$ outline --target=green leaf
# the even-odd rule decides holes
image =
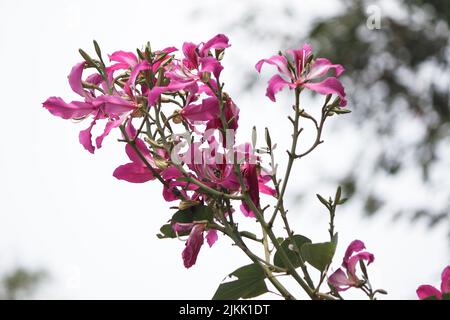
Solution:
[[[324,198],[320,195],[318,194],[316,194],[317,197],[322,204],[329,210],[331,210],[331,208],[329,202]]]
[[[160,233],[156,235],[159,239],[170,238],[176,238],[176,234],[173,229],[171,225],[172,224],[164,224],[160,229]]]
[[[320,271],[323,272],[331,263],[335,253],[338,239],[337,234],[336,234],[331,242],[317,243],[313,243],[315,244],[309,243],[304,245],[301,250],[302,255],[307,262]]]
[[[444,293],[442,296],[442,300],[450,300],[450,293]]]
[[[241,298],[245,299],[254,298],[269,291],[264,280],[266,276],[264,271],[259,264],[254,263],[249,265],[244,266],[236,270],[228,276],[231,276],[237,277],[239,279],[220,284],[212,299],[215,300],[236,300]]]
[[[281,243],[281,247],[286,253],[289,259],[292,263],[295,268],[300,267],[301,263],[300,259],[296,253],[294,248],[291,244],[289,237]],[[296,243],[300,251],[303,245],[311,243],[311,240],[301,235],[293,235],[294,243]],[[282,268],[288,267],[284,264],[281,253],[277,250],[274,256],[274,264]]]
[[[213,218],[213,211],[209,207],[202,205],[196,205],[198,206],[193,206],[186,209],[177,211],[173,216],[171,220],[172,224],[177,222],[180,223],[191,223],[195,221],[207,221],[212,222]]]

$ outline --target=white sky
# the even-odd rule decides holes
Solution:
[[[69,100],[77,97],[70,90],[66,78],[72,65],[80,60],[77,50],[81,47],[92,53],[91,40],[98,40],[105,54],[119,49],[131,51],[150,40],[154,47],[180,46],[186,40],[197,42],[208,39],[217,33],[228,31],[224,28],[242,9],[241,1],[171,1],[170,6],[160,1],[82,1],[74,2],[52,1],[0,1],[0,57],[2,73],[0,80],[2,117],[0,147],[0,272],[19,265],[48,268],[53,280],[37,294],[36,298],[135,298],[140,299],[211,298],[220,281],[229,273],[249,261],[222,236],[212,249],[204,247],[195,266],[187,271],[182,265],[181,252],[185,244],[176,240],[158,240],[155,235],[170,216],[169,205],[161,198],[161,187],[156,183],[137,185],[119,181],[112,177],[113,169],[127,160],[122,146],[111,136],[104,142],[104,147],[93,156],[84,150],[78,142],[78,131],[86,126],[55,118],[40,106],[48,96],[57,95]],[[438,283],[440,272],[448,262],[448,243],[444,240],[447,226],[443,225],[430,232],[423,225],[393,224],[389,215],[366,221],[349,206],[336,218],[341,241],[335,265],[337,267],[347,244],[355,238],[362,239],[377,258],[370,270],[375,286],[387,289],[391,298],[415,298],[415,289],[420,283]],[[305,160],[294,170],[292,190],[297,188],[302,191],[308,212],[297,212],[290,206],[294,229],[318,241],[327,239],[327,217],[316,200],[315,193],[332,194],[335,187],[316,189],[319,167],[328,166],[328,172],[348,165],[345,154],[351,155],[354,144],[363,143],[360,137],[345,126],[351,118],[344,120],[338,137],[326,137],[326,143],[311,157]],[[258,97],[239,96],[240,73],[253,69],[253,63],[282,48],[256,46],[234,31],[231,40],[233,47],[227,52],[225,75],[230,91],[241,110],[241,138],[249,137],[251,125],[271,126],[273,138],[280,142],[279,157],[284,157],[282,150],[289,132],[286,117],[287,108],[279,104],[275,105],[265,98],[263,86]],[[317,6],[317,1],[302,1],[305,22],[315,15],[332,12],[333,6]],[[402,186],[385,186],[396,197],[412,196],[405,190],[409,181],[404,181]],[[208,17],[190,14],[199,7],[209,11]],[[260,1],[261,5],[275,6],[268,1]],[[306,99],[306,103],[315,104],[316,100]],[[265,82],[267,73],[260,82]]]

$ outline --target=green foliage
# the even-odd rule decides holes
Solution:
[[[229,282],[221,283],[212,299],[215,300],[236,300],[241,298],[245,299],[254,298],[269,291],[264,280],[266,276],[264,271],[259,264],[254,263],[249,265],[244,266],[238,269],[228,276],[232,276],[237,277],[237,279]]]
[[[315,268],[322,272],[326,270],[331,263],[335,253],[338,240],[337,233],[331,242],[317,243],[307,243],[301,247],[301,253],[305,260],[307,262]]]
[[[295,251],[295,246],[291,244],[291,240],[288,238],[281,243],[281,247],[286,253],[289,259],[295,268],[301,267],[301,261],[298,255]],[[293,235],[292,237],[299,250],[301,250],[302,246],[306,244],[311,243],[311,240],[301,235]],[[281,252],[277,251],[274,256],[274,264],[282,268],[286,268],[286,267],[281,257]]]

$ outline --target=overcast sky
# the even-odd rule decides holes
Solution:
[[[123,146],[115,141],[116,134],[107,138],[102,149],[92,155],[85,151],[78,142],[78,131],[87,124],[75,124],[52,116],[40,105],[47,97],[55,95],[69,100],[76,97],[67,83],[67,76],[73,64],[79,62],[78,47],[92,53],[92,39],[98,40],[104,52],[110,53],[118,49],[131,51],[150,40],[154,49],[172,45],[180,47],[183,41],[203,42],[219,32],[227,32],[228,24],[244,7],[237,1],[171,1],[169,5],[162,1],[26,1],[0,1],[0,57],[2,73],[0,80],[2,117],[0,147],[0,272],[19,266],[48,269],[53,279],[37,293],[36,298],[136,298],[140,299],[211,298],[220,281],[236,268],[248,263],[245,256],[222,236],[212,249],[204,247],[195,266],[188,270],[183,267],[181,256],[184,244],[177,240],[158,240],[155,235],[170,216],[169,205],[161,197],[161,187],[156,183],[136,185],[117,180],[111,176],[115,167],[126,162]],[[363,240],[376,257],[375,263],[369,268],[374,285],[389,290],[389,298],[415,298],[415,288],[424,282],[437,284],[440,272],[448,261],[448,245],[445,240],[446,226],[440,226],[431,233],[422,224],[392,223],[390,215],[367,220],[349,207],[336,217],[341,243],[333,267],[337,268],[347,244],[355,238]],[[279,157],[284,157],[283,146],[288,135],[287,108],[281,104],[275,105],[265,98],[263,86],[256,97],[240,96],[240,74],[251,70],[256,61],[283,48],[253,46],[246,47],[245,37],[234,32],[225,61],[225,76],[230,91],[241,110],[240,138],[250,137],[250,129],[254,123],[261,129],[270,125],[274,137],[280,142]],[[291,202],[293,229],[318,241],[327,239],[327,217],[314,197],[315,193],[333,194],[333,187],[315,190],[317,171],[334,170],[347,166],[346,153],[352,154],[352,145],[365,142],[343,125],[339,137],[329,137],[313,156],[304,160],[293,172],[292,195],[297,187],[304,191],[303,201],[308,202],[308,212],[296,212]],[[339,8],[330,4],[320,6],[317,1],[302,1],[305,18],[296,29],[316,15],[328,14]],[[402,186],[386,186],[386,190],[401,197],[409,181],[404,181]],[[200,15],[196,8],[209,11],[208,16]],[[261,5],[275,6],[271,1],[260,1]],[[305,104],[321,103],[313,99],[306,99]],[[266,73],[261,80],[262,85],[268,79]],[[254,61],[245,67],[241,61]]]

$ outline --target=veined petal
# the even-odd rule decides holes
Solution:
[[[113,174],[114,177],[120,180],[124,180],[133,183],[143,183],[154,179],[152,172],[147,168],[135,163],[127,163],[116,168]]]
[[[204,226],[200,224],[196,224],[192,229],[188,239],[186,243],[186,246],[182,253],[183,262],[185,267],[189,268],[195,264],[200,250],[203,244],[204,240],[203,231],[204,233]]]
[[[345,95],[345,90],[341,83],[338,79],[333,77],[329,77],[322,81],[317,83],[313,83],[309,82],[303,84],[303,86],[307,88],[316,92],[324,95],[333,94],[337,95],[340,99],[340,105],[345,106],[347,102],[345,98],[346,94]]]
[[[443,271],[441,277],[442,282],[441,283],[441,292],[444,293],[450,293],[450,266],[447,266]]]
[[[83,147],[91,153],[93,154],[95,150],[95,148],[92,144],[92,134],[91,132],[93,127],[96,123],[96,119],[94,119],[91,123],[89,127],[87,129],[80,131],[79,136],[79,141],[83,146]]]
[[[184,62],[187,67],[191,69],[197,69],[198,67],[198,56],[196,52],[197,47],[198,46],[193,43],[189,42],[185,42],[182,47],[182,50],[185,57]]]
[[[94,112],[97,108],[90,103],[75,101],[68,103],[64,102],[64,100],[58,97],[50,97],[43,103],[43,107],[47,109],[50,113],[56,116],[60,117],[64,119],[73,119],[82,118]]]
[[[302,48],[298,50],[293,49],[287,50],[288,53],[292,55],[295,63],[296,70],[298,75],[302,74],[303,69],[305,65],[312,53],[312,46],[308,44],[304,44]]]
[[[152,68],[152,66],[145,60],[144,60],[133,67],[129,80],[128,79],[127,83],[131,88],[135,88],[135,83],[138,76],[141,71],[148,70]]]
[[[328,279],[328,283],[332,286],[338,291],[344,291],[355,285],[355,283],[348,278],[344,271],[340,268],[334,272]]]
[[[289,86],[287,87],[292,87],[291,83],[286,81],[278,75],[274,75],[270,79],[268,83],[268,86],[266,90],[266,96],[271,100],[274,102],[276,101],[275,96],[275,94],[282,90],[284,87]]]
[[[188,105],[181,110],[183,117],[190,121],[206,121],[218,118],[220,113],[220,107],[216,97],[214,97],[203,99],[201,104],[192,104]]]
[[[442,298],[442,294],[439,290],[434,287],[430,285],[420,285],[416,291],[416,292],[420,300],[422,300],[431,297],[437,297],[435,298],[440,299]]]
[[[135,144],[140,154],[142,154],[149,163],[149,164],[153,165],[154,163],[149,150],[148,149],[145,143],[145,142],[140,139],[136,139]],[[144,162],[142,160],[131,145],[127,144],[125,148],[126,152],[126,153],[131,161],[135,163],[142,165],[140,166],[145,166]]]
[[[94,105],[98,107],[103,107],[104,112],[109,115],[120,115],[124,113],[135,109],[136,107],[135,103],[124,99],[118,96],[103,95],[96,98],[93,102]]]
[[[371,264],[374,260],[374,256],[372,253],[366,252],[361,252],[357,254],[348,259],[347,270],[350,279],[355,279],[357,278],[356,273],[356,264],[360,261],[367,261],[367,265]]]
[[[359,252],[365,249],[366,248],[364,243],[362,241],[358,240],[353,240],[355,241],[352,241],[346,250],[343,260],[342,266],[347,267],[348,262],[349,258],[353,255],[354,252]]]
[[[120,68],[127,69],[136,65],[138,61],[138,60],[135,54],[131,52],[119,51],[117,51],[109,55],[108,54],[110,61],[114,61],[119,63],[114,66],[118,65]]]
[[[212,73],[217,79],[219,77],[221,72],[223,69],[223,67],[217,59],[213,57],[209,56],[205,58],[201,58],[200,63],[201,61],[201,67],[200,71],[203,72],[208,72]]]
[[[181,82],[172,82],[167,86],[156,86],[149,91],[148,98],[148,103],[150,106],[154,106],[158,101],[159,97],[160,99],[161,94],[168,92],[176,92],[180,90],[185,90],[193,93],[197,91],[198,87],[195,80],[189,80],[191,81]]]
[[[217,231],[218,230],[212,229],[210,230],[209,230],[206,236],[206,239],[209,246],[212,247],[212,245],[218,240],[218,236]]]
[[[229,41],[228,37],[223,34],[218,34],[211,39],[206,42],[202,47],[200,51],[200,55],[202,56],[206,56],[211,49],[224,49],[230,47]]]
[[[345,70],[343,66],[339,64],[332,64],[328,59],[324,58],[317,58],[313,64],[312,64],[310,72],[307,74],[306,79],[312,79],[316,78],[321,77],[327,74],[331,69],[335,69],[335,76],[338,77],[342,74]]]
[[[288,64],[287,60],[284,56],[276,55],[275,55],[267,59],[263,59],[256,63],[255,67],[258,72],[261,72],[262,65],[265,63],[270,64],[276,66],[279,72],[287,78],[292,80],[293,76],[289,70],[288,68]]]
[[[251,210],[246,203],[242,202],[241,206],[240,204],[240,209],[244,216],[253,218],[255,217],[255,213],[252,211]]]
[[[109,120],[105,126],[104,132],[99,136],[96,139],[96,146],[97,148],[101,148],[102,144],[103,141],[106,136],[108,136],[111,131],[112,130],[120,126],[125,120],[125,119],[128,115],[127,113],[126,115],[119,118],[115,120]]]
[[[85,63],[84,61],[77,64],[72,68],[70,73],[68,77],[70,86],[74,92],[84,97],[86,94],[85,90],[83,89],[82,82],[82,75]]]

